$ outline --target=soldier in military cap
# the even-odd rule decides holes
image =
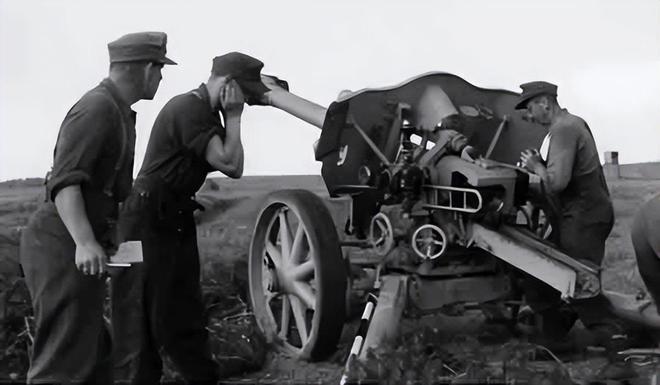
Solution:
[[[167,35],[160,31],[128,34],[108,44],[110,63],[109,76],[82,97],[68,112],[61,126],[55,147],[53,168],[47,181],[46,201],[31,218],[22,234],[20,256],[27,286],[31,295],[36,327],[27,376],[27,383],[108,384],[113,383],[109,337],[103,317],[106,259],[116,246],[114,234],[119,203],[126,198],[131,189],[135,135],[135,113],[129,106],[142,99],[152,99],[159,87],[163,64],[176,64],[165,56]]]
[[[548,151],[545,162],[537,151],[527,150],[521,154],[521,161],[524,167],[541,177],[547,195],[557,209],[557,228],[553,230],[553,238],[563,252],[598,269],[604,257],[605,242],[612,228],[614,219],[613,208],[592,133],[584,120],[570,113],[557,103],[557,86],[548,82],[536,81],[521,85],[522,93],[516,105],[516,109],[526,109],[526,117],[533,122],[537,123],[547,130],[549,141]],[[535,284],[530,284],[527,291],[528,299],[535,311],[544,316],[544,324],[554,329],[560,334],[567,332],[578,317],[572,310],[562,306],[558,293],[538,280]],[[586,325],[590,320],[586,318],[582,320]]]
[[[112,290],[116,369],[118,379],[135,384],[159,384],[162,368],[161,351],[169,357],[187,383],[202,384],[216,384],[220,370],[211,355],[201,294],[199,257],[193,212],[201,206],[192,199],[210,172],[216,170],[232,178],[240,178],[243,172],[244,154],[241,138],[241,119],[244,103],[263,104],[269,90],[261,81],[262,62],[245,54],[233,52],[214,58],[210,78],[197,88],[171,99],[160,112],[153,126],[142,166],[131,193],[120,214],[119,233],[122,240],[141,240],[143,247],[144,264],[121,271],[113,280]]]
[[[557,86],[548,82],[537,81],[521,85],[523,91],[516,106],[517,109],[526,109],[530,120],[539,124],[547,130],[549,141],[547,160],[543,162],[539,154],[528,150],[521,153],[521,161],[526,168],[541,177],[547,193],[556,197],[559,205],[559,217],[558,240],[559,246],[569,255],[575,258],[588,261],[599,267],[604,256],[605,241],[612,229],[614,217],[612,204],[593,136],[585,121],[560,107],[557,101]]]

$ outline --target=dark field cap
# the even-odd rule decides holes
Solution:
[[[177,63],[166,57],[166,51],[167,35],[163,32],[139,32],[125,35],[114,41],[108,44],[108,49],[111,63],[120,62],[125,62],[146,61],[174,65]]]
[[[557,96],[557,86],[551,83],[543,81],[534,81],[520,85],[522,92],[514,108],[517,109],[526,109],[526,106],[529,100],[537,96],[542,95],[546,95]]]
[[[264,63],[257,59],[245,54],[238,52],[231,52],[224,55],[218,56],[213,59],[212,74],[216,76],[228,76],[237,81],[243,92],[247,94],[260,95],[270,90],[261,82],[261,73]]]

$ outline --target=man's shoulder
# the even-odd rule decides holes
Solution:
[[[177,113],[188,112],[192,110],[196,110],[201,109],[204,105],[202,100],[193,93],[193,90],[185,93],[177,95],[170,99],[165,105],[162,110],[164,112],[170,112]]]
[[[585,120],[578,116],[568,112],[565,112],[559,116],[559,118],[557,122],[557,126],[562,127],[569,127],[586,128],[587,126]]]
[[[570,134],[577,135],[584,134],[588,133],[587,129],[587,125],[585,121],[580,117],[567,112],[560,115],[556,121],[549,130],[553,134]]]
[[[190,91],[185,93],[175,96],[168,101],[163,107],[159,113],[154,123],[153,131],[159,133],[167,132],[172,136],[177,130],[182,130],[189,124],[191,119],[196,119],[203,114],[204,108],[203,102]]]
[[[586,126],[586,123],[584,119],[580,117],[569,112],[565,112],[562,117],[565,123],[565,124],[581,126]]]
[[[74,106],[71,110],[71,112],[82,112],[98,114],[112,114],[117,112],[117,108],[115,107],[110,95],[108,95],[101,87],[96,87],[85,93]]]

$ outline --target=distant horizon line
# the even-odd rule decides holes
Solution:
[[[291,176],[312,177],[310,176],[323,177],[319,174],[252,174],[244,175],[240,178],[251,177],[274,177]],[[45,177],[27,177],[25,178],[16,178],[10,179],[0,180],[0,183],[3,183],[16,181],[39,180],[39,179],[43,180]],[[619,166],[629,165],[633,165],[656,164],[654,163],[660,164],[660,159],[655,161],[640,162],[630,163],[618,163]],[[207,176],[206,180],[207,179],[227,178],[232,179],[224,175],[215,175],[213,176]],[[608,163],[602,163],[603,166]]]
[[[252,174],[248,175],[244,175],[237,179],[242,179],[248,177],[250,178],[255,177],[281,177],[286,176],[315,177],[321,177],[321,174]],[[43,180],[45,177],[27,177],[25,178],[17,178],[2,180],[0,180],[0,183],[4,183],[18,181]],[[215,175],[213,176],[207,176],[206,180],[207,179],[217,179],[222,178],[235,179],[222,175]]]

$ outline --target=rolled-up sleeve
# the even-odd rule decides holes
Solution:
[[[546,185],[551,193],[558,193],[566,188],[572,177],[578,144],[579,136],[579,131],[569,125],[562,125],[553,129],[550,136],[550,141],[548,150],[547,169],[547,176]]]
[[[48,189],[50,193],[50,199],[54,200],[58,192],[66,186],[83,184],[90,181],[92,173],[99,158],[108,134],[112,128],[114,119],[112,107],[108,102],[97,97],[89,100],[82,100],[70,110],[61,126],[56,147],[53,168],[48,183]]]

